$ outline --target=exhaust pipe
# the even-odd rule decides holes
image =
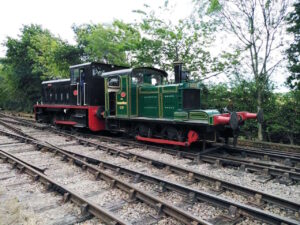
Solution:
[[[182,67],[183,63],[179,61],[175,62],[174,63],[174,67],[175,79],[175,83],[181,83],[182,81]]]

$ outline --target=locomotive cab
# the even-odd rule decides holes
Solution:
[[[126,67],[117,66],[108,64],[96,63],[84,63],[86,64],[81,64],[70,67],[70,71],[71,77],[70,84],[72,96],[71,102],[75,105],[104,105],[104,81],[102,77],[101,78],[102,73],[109,71],[118,70]]]
[[[104,108],[105,101],[104,96],[104,80],[101,76],[102,73],[110,71],[124,69],[125,67],[101,63],[91,62],[77,65],[70,66],[70,79],[65,79],[46,81],[42,82],[42,99],[41,104],[34,105],[35,116],[37,121],[49,123],[56,125],[65,125],[78,128],[88,128],[93,131],[98,131],[106,129],[103,119],[97,117],[98,111]]]
[[[105,117],[119,117],[123,118],[136,117],[141,116],[140,111],[141,104],[144,104],[140,98],[140,88],[146,86],[150,88],[152,87],[156,89],[162,84],[164,79],[168,74],[164,71],[153,68],[141,67],[142,68],[127,69],[116,71],[111,72],[103,73],[102,77],[105,79],[105,98],[106,102],[105,107]]]

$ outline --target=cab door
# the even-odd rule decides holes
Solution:
[[[70,94],[70,103],[73,105],[86,105],[87,101],[86,96],[87,91],[86,74],[87,76],[85,69],[83,68],[75,68],[71,70],[71,75]]]
[[[77,105],[87,105],[86,102],[87,85],[86,82],[86,72],[84,68],[81,68],[79,71],[79,84],[77,83],[78,98],[77,99]]]
[[[79,100],[79,94],[78,92],[79,88],[80,76],[79,69],[77,68],[73,69],[71,69],[71,75],[70,92],[70,104],[73,105],[79,105],[80,101]]]
[[[120,77],[118,76],[113,76],[105,79],[105,109],[107,116],[116,116],[117,106],[117,94],[120,90],[121,87],[120,82]]]
[[[120,89],[116,94],[116,104],[117,108],[116,109],[116,116],[119,117],[128,117],[129,115],[129,111],[128,102],[129,96],[128,89],[129,91],[128,82],[128,76],[120,76],[120,81],[121,79],[120,85]]]
[[[138,84],[140,83],[141,77],[139,76],[130,76],[129,79],[129,96],[130,94],[129,102],[130,112],[130,116],[135,117],[139,116],[138,115]]]

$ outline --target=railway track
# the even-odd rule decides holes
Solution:
[[[270,160],[280,160],[283,158],[277,158],[275,155],[274,158],[270,157],[269,158],[261,154],[271,154],[271,156],[275,153],[283,157],[289,157],[291,156],[300,157],[300,147],[298,146],[291,146],[282,144],[278,144],[282,147],[278,149],[269,147],[268,146],[276,145],[274,144],[276,143],[269,143],[265,142],[268,144],[267,147],[264,147],[260,146],[254,149],[252,145],[248,146],[252,148],[249,148],[249,149],[241,147],[242,146],[233,148],[232,146],[225,148],[229,151],[239,152],[243,150],[247,152],[243,153],[244,154],[248,152],[250,155],[254,155],[257,151],[257,156],[262,156]],[[33,119],[29,119],[22,117],[19,115],[12,114],[12,116],[8,114],[2,113],[0,113],[0,117],[4,118],[8,118],[14,121],[16,120],[24,125],[34,126],[33,125],[33,124],[37,125],[37,124]],[[289,147],[295,150],[296,151],[289,151]],[[44,125],[38,124],[42,127],[46,127],[48,125]],[[243,140],[242,140],[241,143],[248,142]],[[282,151],[283,147],[284,145],[284,151],[283,149]],[[94,135],[90,135],[88,136],[92,136]],[[253,142],[252,140],[251,143]]]
[[[91,134],[85,134],[83,135],[89,138],[98,139],[106,142],[120,144],[136,148],[140,148],[169,154],[181,158],[185,158],[200,162],[207,163],[218,166],[233,167],[249,172],[260,174],[261,181],[267,181],[275,177],[280,182],[286,184],[290,184],[294,182],[300,182],[300,154],[295,153],[291,153],[264,151],[257,149],[256,150],[250,149],[238,148],[226,146],[217,146],[207,150],[204,153],[184,151],[158,146],[141,143],[135,141],[112,137],[89,135]],[[35,124],[27,121],[22,121],[19,117],[15,123],[11,117],[9,121],[1,119],[4,121],[18,125],[32,127],[37,129],[48,130],[57,134],[75,138],[84,134],[80,133],[76,133],[76,136],[64,131],[56,129],[46,125]],[[81,141],[88,143],[88,141],[82,139]],[[89,143],[93,145],[94,143]]]
[[[300,147],[296,145],[290,145],[277,143],[273,143],[261,141],[242,140],[238,140],[238,144],[242,146],[255,148],[258,149],[267,149],[273,151],[286,151],[292,153],[299,153],[300,151]]]
[[[25,178],[18,173],[17,182],[7,185],[7,189],[4,193],[5,195],[9,195],[9,193],[14,191],[13,196],[15,197],[16,192],[25,194],[25,196],[18,197],[21,199],[26,199],[24,204],[34,205],[35,211],[33,215],[41,220],[45,219],[43,216],[49,217],[49,209],[55,208],[55,211],[52,211],[52,220],[43,222],[50,224],[71,224],[83,222],[91,219],[91,214],[101,218],[101,220],[107,223],[115,222],[115,224],[126,224],[116,217],[101,207],[95,205],[84,198],[35,169],[36,166],[25,162],[21,159],[8,153],[7,151],[0,150],[0,159],[5,163],[12,164],[11,168],[6,166],[7,169],[15,169],[20,173],[24,173],[32,177],[34,181],[39,181],[44,187],[45,191],[54,191],[57,193],[62,195],[65,203],[69,201],[79,206],[70,212],[67,211],[61,204],[61,199],[55,198],[46,193],[38,196],[38,193],[31,194],[31,196],[26,196],[26,192],[26,191],[30,193],[34,192],[30,186],[25,187],[30,181],[27,175]],[[75,212],[81,209],[81,214],[79,214]],[[16,187],[15,189],[11,189],[12,186]],[[88,205],[88,208],[82,208],[87,205]],[[1,183],[3,183],[3,179],[1,179]],[[53,203],[53,197],[55,201]],[[33,201],[36,204],[32,204]],[[46,214],[42,212],[46,212]]]
[[[25,151],[19,154],[22,158],[15,153],[11,154],[7,151],[0,150],[0,155],[3,160],[10,163],[21,171],[29,174],[41,182],[46,185],[47,189],[51,189],[57,191],[63,195],[64,201],[70,201],[79,205],[83,214],[88,213],[98,217],[107,224],[148,224],[162,222],[167,219],[172,223],[173,220],[180,224],[210,224],[210,223],[200,219],[172,205],[125,182],[116,177],[101,170],[65,152],[55,149],[54,154],[44,153],[45,149],[41,151],[40,147],[50,149],[47,145],[42,145],[35,142],[37,148],[28,152]],[[32,168],[37,164],[42,164],[47,166],[46,175]],[[33,144],[32,139],[28,139],[24,142]],[[22,139],[22,136],[14,136],[14,138]],[[76,169],[74,165],[78,167],[81,169]],[[30,156],[34,153],[34,158]],[[167,215],[167,218],[161,215]],[[66,184],[63,187],[62,183]]]
[[[181,185],[159,178],[141,173],[119,166],[84,155],[64,150],[52,145],[46,146],[41,146],[34,138],[22,137],[16,135],[13,137],[21,139],[25,142],[30,142],[50,151],[62,151],[75,157],[70,160],[76,163],[79,158],[83,159],[89,164],[95,164],[99,166],[103,169],[110,170],[118,174],[128,175],[129,176],[137,181],[141,181],[155,184],[160,191],[171,190],[183,194],[189,202],[198,201],[206,201],[218,207],[222,207],[229,212],[239,212],[239,218],[242,215],[252,215],[253,218],[259,219],[267,222],[271,224],[281,224],[277,222],[282,220],[278,218],[271,220],[272,214],[243,204],[236,204],[226,199],[212,197],[210,194],[192,189],[186,186]],[[264,206],[265,202],[274,203],[281,207],[287,208],[291,211],[290,216],[295,218],[299,217],[299,204],[272,196],[265,193],[260,193],[257,191],[246,188],[223,181],[215,179],[211,177],[203,175],[194,171],[190,171],[182,167],[175,166],[141,156],[123,151],[110,148],[82,140],[72,136],[81,143],[87,146],[93,145],[101,150],[104,150],[106,155],[107,153],[137,161],[144,162],[150,165],[165,169],[165,170],[186,176],[188,182],[200,181],[204,180],[214,184],[216,190],[215,191],[220,193],[224,190],[228,190],[242,193],[248,196],[252,196],[253,200],[252,204],[258,206]],[[284,221],[288,224],[298,223],[300,222],[292,219],[289,221]],[[12,136],[12,134],[6,134]]]
[[[275,143],[260,141],[244,140],[240,139],[239,141],[238,139],[238,144],[240,147],[240,149],[244,149],[255,150],[255,151],[260,150],[264,152],[283,154],[287,153],[289,155],[296,154],[294,155],[300,156],[300,146],[294,145],[289,145],[285,144]],[[25,116],[21,113],[6,113],[8,112],[2,113],[0,111],[0,116],[8,118],[8,117],[16,119],[20,121],[27,121],[25,122],[31,123],[35,122],[33,114],[29,116],[27,115],[29,114],[25,114]]]
[[[17,164],[0,163],[0,217],[1,224],[22,224],[26,221],[27,224],[72,224],[84,222],[91,222],[90,219],[94,222],[101,222],[91,218],[90,214],[82,215],[79,213],[81,208],[71,203],[61,204],[61,197],[58,195],[53,195],[53,193],[46,190],[45,186],[42,185],[33,181],[32,176],[18,173]],[[12,162],[8,157],[6,160]],[[15,165],[14,169],[12,165]]]

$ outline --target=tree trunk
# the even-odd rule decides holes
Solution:
[[[272,142],[271,137],[271,136],[270,132],[267,132],[268,140],[270,142]]]
[[[288,138],[289,140],[291,145],[294,145],[294,139],[292,134],[290,134],[289,136],[288,134]]]
[[[262,107],[262,90],[261,92],[260,88],[258,88],[257,93],[257,106],[258,112]],[[261,142],[263,140],[262,129],[262,124],[258,123],[258,138]]]

